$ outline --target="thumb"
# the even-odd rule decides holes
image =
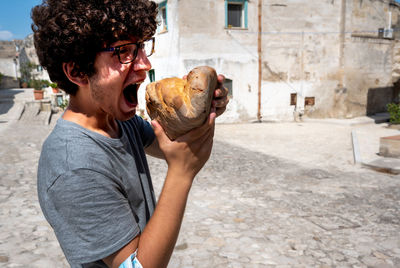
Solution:
[[[210,113],[208,120],[209,120],[209,125],[213,125],[215,121],[216,115],[216,108],[214,107],[212,107]]]
[[[152,126],[155,134],[156,136],[159,141],[162,140],[168,139],[169,140],[164,131],[162,127],[158,122],[157,120],[152,120],[151,123]]]

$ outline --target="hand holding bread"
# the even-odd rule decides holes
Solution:
[[[172,140],[188,132],[192,129],[201,126],[207,119],[210,112],[212,102],[217,83],[217,74],[213,68],[206,66],[201,66],[193,69],[188,75],[186,79],[174,78],[168,78],[149,84],[146,88],[146,104],[147,112],[151,119],[158,121],[163,128],[167,136]]]

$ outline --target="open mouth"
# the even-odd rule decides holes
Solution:
[[[138,83],[134,84],[132,84],[127,86],[123,91],[124,96],[127,102],[133,105],[137,105],[138,102],[137,97],[137,92],[139,88],[140,84]]]

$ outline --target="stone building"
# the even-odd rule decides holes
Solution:
[[[32,78],[38,79],[49,80],[49,77],[47,71],[43,69],[40,65],[34,46],[33,41],[33,33],[22,40],[4,41],[0,41],[0,73],[2,74],[2,78],[0,82],[0,88],[17,88],[21,86],[21,76],[20,67],[25,64],[31,63],[36,67],[31,70]]]
[[[18,71],[19,69],[18,54],[16,42],[12,41],[0,41],[0,71],[1,75],[0,82],[0,88],[8,88],[19,87],[18,79],[19,75]]]
[[[33,38],[33,34],[29,34],[23,41],[20,50],[19,57],[19,61],[21,65],[25,64],[30,63],[34,64],[37,67],[32,70],[32,77],[39,80],[46,80],[50,81],[49,75],[48,75],[47,71],[43,69],[44,68],[40,65],[39,61],[34,45]]]
[[[227,76],[227,84],[231,92],[231,100],[227,111],[220,120],[228,122],[255,120],[260,114],[263,120],[292,120],[302,115],[321,118],[349,118],[381,112],[385,112],[387,103],[398,100],[399,89],[397,83],[400,73],[400,63],[399,24],[400,6],[393,0],[323,0],[319,1],[297,0],[262,0],[260,9],[258,0],[168,0],[159,2],[159,16],[160,24],[156,38],[156,52],[151,60],[157,80],[165,77],[176,76],[180,77],[194,67],[200,65],[209,65]],[[261,32],[258,27],[258,12],[261,10]],[[260,70],[261,87],[257,84]],[[258,50],[259,39],[261,43],[261,54]],[[259,55],[262,61],[259,66]]]

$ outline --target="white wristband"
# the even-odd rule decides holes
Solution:
[[[136,251],[130,255],[119,267],[120,268],[143,268],[139,261],[136,257],[137,253],[137,251]]]

